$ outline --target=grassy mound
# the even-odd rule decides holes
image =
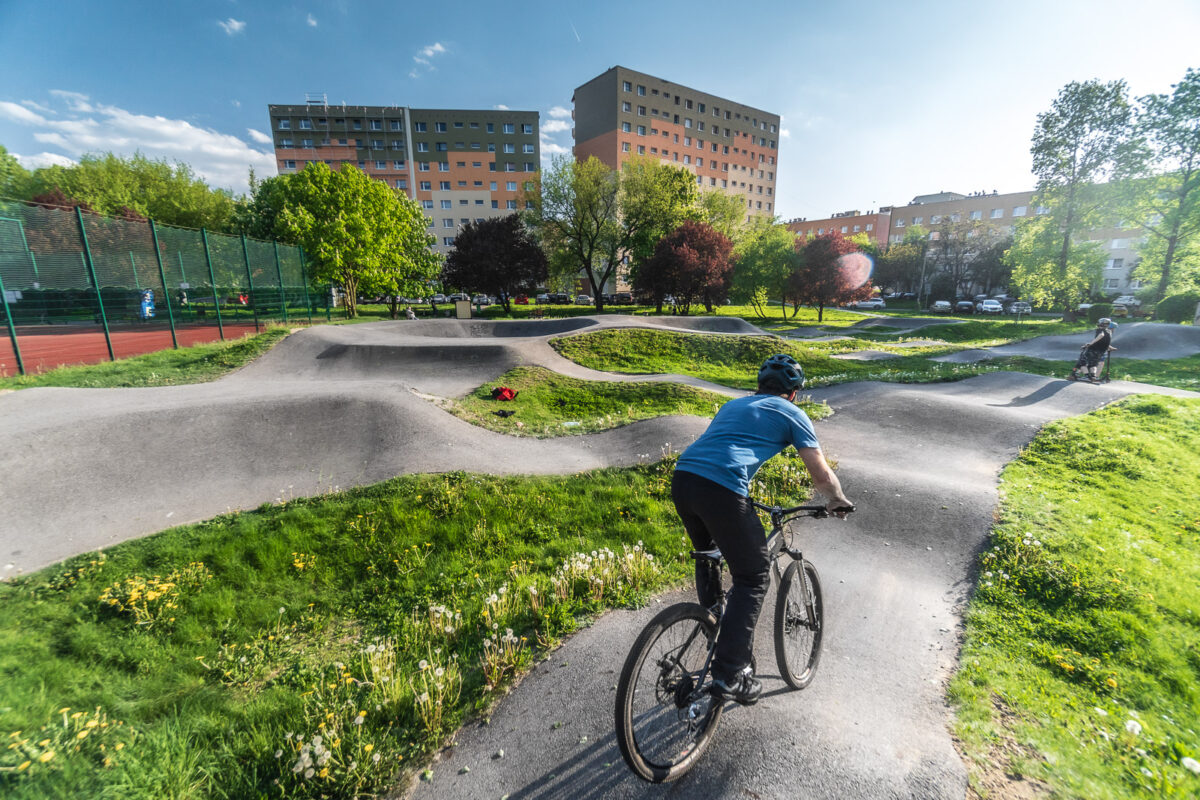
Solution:
[[[691,578],[692,566],[668,493],[672,459],[653,464],[568,477],[498,478],[459,473],[407,477],[333,496],[282,503],[133,541],[0,586],[0,728],[7,748],[0,750],[0,795],[11,798],[81,797],[156,798],[374,797],[435,748],[470,714],[487,708],[503,687],[588,615],[607,607],[640,603],[650,592]],[[771,461],[761,472],[755,493],[783,501],[807,497],[806,474],[796,456]]]
[[[447,407],[452,413],[474,424],[507,434],[540,437],[548,437],[588,433],[614,428],[640,420],[669,415],[711,416],[730,398],[725,395],[682,384],[666,382],[615,382],[583,380],[562,375],[540,367],[517,367]],[[827,404],[801,400],[797,403],[813,419],[821,419],[833,413]],[[506,386],[520,392],[514,402],[497,402],[490,397],[494,386]]]
[[[957,732],[983,775],[998,768],[1039,779],[1064,796],[1091,798],[1200,797],[1200,791],[1200,653],[1200,516],[1195,501],[1200,494],[1200,400],[1136,397],[1083,417],[1050,424],[1002,475],[1002,505],[990,547],[981,557],[979,583],[970,607],[960,669],[949,690],[958,712]]]

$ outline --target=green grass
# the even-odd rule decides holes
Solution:
[[[651,592],[691,579],[688,549],[668,495],[673,459],[634,468],[602,470],[569,477],[488,477],[461,473],[406,477],[342,494],[269,506],[130,542],[0,585],[0,737],[0,794],[7,798],[220,798],[360,796],[393,788],[405,770],[420,764],[471,714],[485,713],[507,684],[589,615],[608,607],[638,604]],[[792,455],[765,466],[756,485],[757,496],[791,500],[807,497],[806,474]],[[312,777],[292,771],[304,748],[314,763]],[[332,756],[323,766],[314,736]]]
[[[928,357],[961,348],[954,346],[936,346],[921,348],[889,348],[862,341],[809,342],[772,336],[751,336],[679,333],[671,331],[624,329],[593,332],[550,340],[551,344],[560,354],[586,367],[630,374],[676,373],[689,375],[734,388],[753,389],[758,368],[764,359],[774,353],[789,353],[802,364],[810,387],[862,380],[921,382],[956,380],[996,369],[987,365],[951,364],[930,361]],[[901,357],[880,361],[859,361],[836,359],[832,355],[870,348],[895,351]]]
[[[1184,358],[1160,360],[1140,360],[1120,358],[1112,362],[1111,375],[1112,380],[1127,380],[1200,392],[1200,354]],[[1053,361],[1028,357],[1019,356],[994,359],[990,363],[1002,369],[1056,377],[1065,377],[1074,363],[1070,361]]]
[[[457,416],[480,426],[511,435],[545,437],[590,433],[622,426],[636,421],[668,415],[712,416],[730,397],[684,384],[664,382],[612,382],[583,380],[562,375],[540,367],[518,367],[477,389],[463,399],[449,403],[446,408]],[[821,419],[833,413],[827,404],[801,400],[798,404],[812,419]],[[514,401],[495,401],[490,396],[495,386],[506,386],[520,392]],[[496,415],[497,411],[516,412],[508,416]]]
[[[978,584],[968,612],[960,669],[949,689],[957,713],[956,731],[979,774],[1002,768],[1046,782],[1057,796],[1093,799],[1200,797],[1200,778],[1180,765],[1184,757],[1200,760],[1200,516],[1200,400],[1142,396],[1132,398],[1085,416],[1050,424],[1001,475],[1001,505],[988,549],[980,556]]]
[[[53,386],[88,388],[139,387],[184,384],[211,381],[252,361],[288,335],[289,328],[272,326],[257,334],[248,335],[240,339],[194,345],[176,350],[170,349],[93,365],[62,367],[36,375],[0,377],[0,390]]]

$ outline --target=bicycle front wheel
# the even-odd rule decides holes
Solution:
[[[618,744],[623,757],[635,774],[647,781],[659,783],[677,779],[691,768],[709,744],[721,715],[722,704],[702,689],[703,670],[716,635],[717,625],[712,613],[700,605],[685,603],[669,607],[655,616],[638,637],[625,662],[617,688],[615,718]]]
[[[819,578],[815,568],[809,561],[794,561],[789,565],[780,582],[777,597],[774,626],[776,659],[781,676],[793,689],[803,689],[811,682],[820,659],[823,627],[823,606]]]

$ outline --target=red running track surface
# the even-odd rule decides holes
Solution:
[[[102,326],[61,325],[17,328],[17,337],[26,373],[37,374],[65,365],[93,364],[110,360]],[[172,348],[173,344],[169,327],[135,327],[113,326],[110,331],[115,357],[122,358]],[[180,347],[220,340],[219,328],[214,325],[188,325],[177,327],[176,332]],[[0,324],[0,377],[19,375],[10,337]],[[253,322],[224,324],[225,339],[235,339],[257,330]]]

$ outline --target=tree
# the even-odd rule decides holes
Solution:
[[[1120,175],[1130,160],[1130,113],[1124,80],[1105,83],[1093,80],[1081,83],[1072,81],[1062,88],[1050,111],[1039,114],[1032,142],[1033,171],[1038,179],[1036,201],[1047,209],[1058,239],[1058,251],[1053,261],[1021,265],[1020,272],[1033,286],[1055,287],[1053,301],[1070,314],[1073,295],[1088,287],[1068,281],[1068,276],[1082,277],[1078,261],[1072,258],[1071,250],[1083,231],[1100,226],[1104,197],[1102,182],[1111,176]],[[1056,275],[1036,276],[1030,271],[1035,268],[1055,270]],[[1031,250],[1015,246],[1010,252],[1016,257]],[[1046,231],[1039,226],[1036,239],[1040,242]]]
[[[346,163],[337,172],[320,162],[310,162],[302,172],[287,176],[287,199],[277,221],[280,229],[301,246],[314,267],[310,280],[340,284],[346,291],[346,318],[355,318],[358,291],[398,293],[418,292],[420,285],[437,274],[440,262],[431,249],[435,239],[427,231],[428,220],[416,202]]]
[[[18,199],[27,199],[31,175],[15,157],[10,154],[4,146],[0,144],[0,197]]]
[[[454,248],[447,257],[440,276],[444,284],[472,292],[482,291],[495,294],[500,298],[506,312],[510,311],[510,298],[518,289],[541,284],[548,276],[546,257],[518,214],[511,214],[503,217],[484,219],[464,225],[455,238]]]
[[[630,257],[629,280],[635,284],[638,270],[654,253],[659,240],[676,229],[689,218],[696,218],[697,189],[694,175],[690,171],[654,159],[635,157],[623,163],[619,176],[617,235],[606,240],[609,250],[605,258],[618,259],[626,255]]]
[[[692,303],[698,300],[704,303],[711,313],[715,303],[722,302],[727,291],[733,267],[731,241],[706,223],[687,221],[659,241],[652,256],[643,266],[638,279],[663,287],[675,296],[675,306],[685,315],[689,314]]]
[[[1012,278],[1012,269],[1005,255],[1012,247],[1013,237],[991,233],[983,243],[983,247],[976,252],[970,267],[972,282],[985,293],[990,295],[999,287],[1009,288]]]
[[[249,184],[250,188],[250,197],[242,198],[236,203],[230,226],[234,232],[246,235],[253,238],[287,241],[289,234],[279,223],[279,216],[287,201],[289,175],[282,175],[259,181],[251,169]]]
[[[748,234],[752,223],[747,223],[745,209],[740,198],[715,189],[699,191],[693,212],[694,218],[708,224],[734,242],[735,249],[743,237]],[[766,219],[760,215],[755,215],[754,220]]]
[[[161,223],[185,227],[227,230],[233,217],[234,201],[229,191],[209,187],[187,164],[148,159],[139,153],[127,159],[110,153],[99,155],[84,155],[77,164],[68,166],[54,165],[36,170],[30,180],[30,195],[44,195],[57,191],[71,200],[85,204],[99,213],[116,216],[122,215],[127,208],[143,218],[152,218]]]
[[[564,277],[584,272],[596,300],[598,309],[602,309],[602,286],[615,273],[616,261],[608,257],[614,242],[620,239],[618,216],[619,177],[616,172],[591,155],[584,163],[560,156],[553,159],[550,169],[539,174],[533,190],[525,196],[532,209],[528,224],[536,231],[553,274]]]
[[[1140,165],[1147,178],[1129,183],[1134,189],[1130,218],[1138,220],[1148,235],[1148,246],[1142,250],[1137,276],[1155,283],[1154,301],[1162,300],[1173,286],[1174,271],[1179,254],[1190,251],[1200,229],[1200,71],[1188,69],[1182,81],[1174,85],[1172,94],[1149,95],[1141,98],[1141,109],[1137,115],[1136,130],[1148,145]]]
[[[925,252],[924,242],[897,242],[889,245],[876,261],[873,277],[873,283],[878,286],[898,291],[910,291],[919,284]]]
[[[1034,304],[1066,303],[1066,310],[1071,311],[1069,300],[1077,300],[1099,284],[1106,257],[1100,243],[1095,241],[1076,241],[1068,250],[1067,269],[1060,269],[1059,260],[1062,250],[1060,229],[1052,215],[1042,215],[1024,219],[1018,223],[1012,245],[1003,257],[1006,266],[1012,269],[1012,283],[1017,286],[1023,298]]]
[[[781,309],[786,321],[787,309],[782,300],[789,291],[789,279],[799,266],[796,235],[778,220],[760,216],[748,223],[744,230],[742,241],[735,245],[736,263],[732,283],[732,294],[737,301],[750,304],[760,318],[767,318],[767,301],[772,297],[781,298]]]
[[[873,292],[868,270],[846,269],[844,256],[858,252],[857,246],[843,237],[835,230],[796,244],[801,256],[799,267],[793,274],[790,281],[792,294],[797,302],[818,307],[818,322],[823,321],[824,307],[841,305],[869,297]]]

